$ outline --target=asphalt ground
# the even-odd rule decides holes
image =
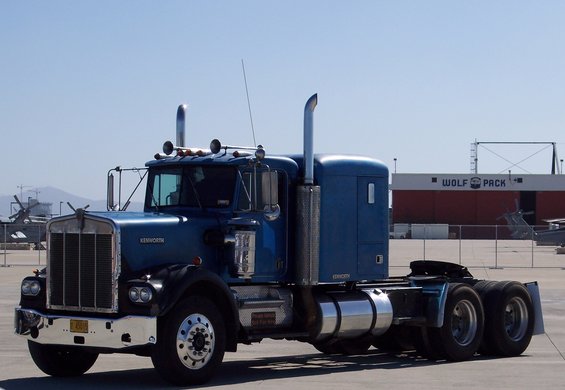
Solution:
[[[472,253],[464,254],[470,262],[470,270],[476,278],[498,280],[539,281],[546,334],[534,336],[529,347],[522,356],[511,358],[491,358],[478,355],[471,360],[463,362],[429,361],[418,356],[413,352],[392,355],[372,348],[367,355],[354,356],[324,355],[308,344],[292,341],[265,340],[254,345],[240,345],[237,353],[227,353],[215,377],[204,388],[224,388],[353,389],[392,388],[407,389],[565,389],[565,269],[565,255],[557,255],[552,248],[544,249],[545,260],[537,267],[529,267],[529,255],[509,246],[502,266],[494,267],[491,242],[484,242],[472,247]],[[29,355],[26,340],[13,335],[13,308],[18,305],[20,280],[31,274],[39,256],[36,251],[8,251],[6,255],[9,267],[0,266],[0,389],[90,389],[152,389],[172,388],[155,373],[149,358],[117,354],[100,356],[95,364],[85,375],[75,378],[55,378],[47,376],[37,369]],[[391,244],[391,275],[407,275],[409,261],[422,258],[422,243],[415,240],[394,240]],[[456,250],[450,242],[428,244],[426,258],[444,259],[445,255]]]

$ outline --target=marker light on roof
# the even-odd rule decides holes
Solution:
[[[255,153],[255,158],[256,156],[257,160],[263,160],[265,157],[265,150],[264,150],[262,145],[258,145],[258,147]]]
[[[237,158],[238,157],[252,156],[250,155],[253,155],[249,152],[241,151],[237,150],[233,152],[233,156]]]

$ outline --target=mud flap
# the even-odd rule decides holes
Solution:
[[[531,297],[534,308],[535,320],[533,332],[533,335],[543,334],[545,333],[544,329],[544,325],[542,309],[540,296],[538,282],[534,280],[534,282],[525,283]]]

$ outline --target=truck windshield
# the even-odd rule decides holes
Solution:
[[[206,208],[225,208],[230,207],[233,198],[237,172],[235,167],[217,166],[187,166],[185,167],[169,167],[150,170],[146,198],[146,207],[151,208],[176,207],[180,206]]]

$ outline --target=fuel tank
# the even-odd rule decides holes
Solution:
[[[321,342],[331,339],[354,339],[369,334],[373,336],[383,335],[390,326],[393,318],[393,308],[387,294],[378,289],[366,289],[358,291],[334,292],[328,292],[315,295],[317,310],[317,323],[313,338],[313,342]]]

